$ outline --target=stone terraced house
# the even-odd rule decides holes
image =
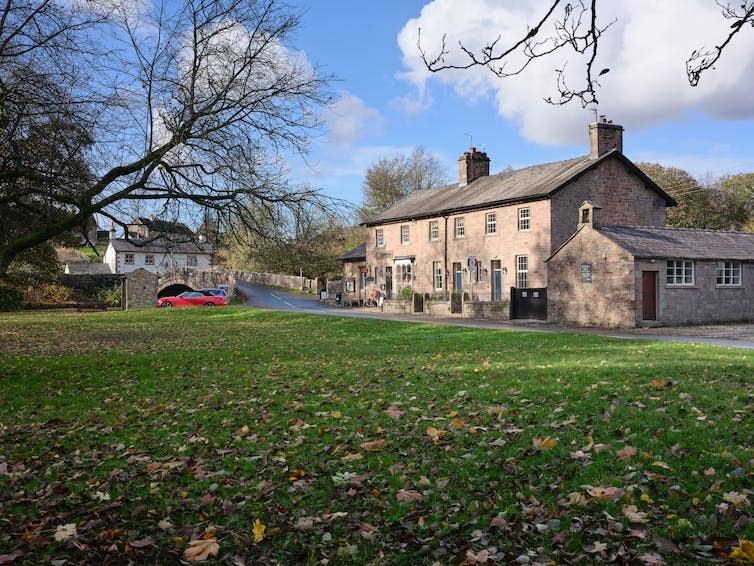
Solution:
[[[367,221],[366,256],[367,283],[381,288],[388,299],[396,296],[403,286],[410,285],[416,292],[439,296],[455,294],[471,301],[492,302],[511,300],[511,316],[523,318],[545,318],[548,281],[547,259],[577,230],[577,210],[585,200],[601,204],[603,222],[618,225],[665,225],[665,208],[677,203],[622,153],[623,128],[604,119],[589,126],[590,154],[572,159],[489,175],[490,157],[472,148],[460,158],[458,182],[441,188],[416,191]]]

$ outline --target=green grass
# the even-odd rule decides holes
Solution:
[[[753,540],[754,417],[754,352],[697,345],[608,339],[582,335],[495,331],[331,317],[318,317],[231,307],[220,309],[168,309],[98,313],[28,313],[0,315],[0,555],[17,552],[15,563],[34,564],[66,559],[73,563],[177,563],[193,538],[215,539],[220,548],[209,562],[257,564],[447,564],[524,561],[644,563],[661,557],[673,565],[725,559],[741,540]],[[54,538],[59,526],[76,525],[76,536]],[[265,525],[264,538],[254,541],[254,521]]]
[[[93,250],[91,246],[84,246],[77,248],[90,262],[95,263],[100,263],[103,261],[103,257],[106,250],[107,244],[97,244],[96,249],[97,253]]]

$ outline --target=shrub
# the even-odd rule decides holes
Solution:
[[[122,307],[122,285],[118,285],[112,289],[101,289],[98,294],[98,299],[105,303],[106,306],[111,307]]]
[[[24,296],[22,291],[16,287],[0,281],[0,311],[10,311],[17,310],[21,308]]]
[[[70,288],[55,284],[40,284],[38,285],[30,286],[25,293],[25,302],[32,304],[61,304],[71,302],[76,300],[74,291]]]
[[[413,293],[413,288],[409,285],[408,285],[401,288],[398,294],[399,299],[408,300],[412,299]]]

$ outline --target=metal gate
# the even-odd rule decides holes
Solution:
[[[547,320],[547,288],[519,288],[511,287],[511,319],[528,319]]]

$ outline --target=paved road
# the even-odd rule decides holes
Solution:
[[[375,308],[341,308],[322,303],[314,296],[300,295],[238,280],[236,284],[239,291],[246,299],[246,304],[254,307],[312,314],[384,319],[416,323],[445,324],[475,328],[502,329],[524,331],[547,332],[569,332],[617,338],[641,339],[701,343],[747,349],[754,349],[754,324],[734,324],[679,327],[644,328],[615,330],[609,329],[594,329],[565,327],[538,321],[494,321],[449,317],[433,317],[421,315],[404,315],[384,313]]]

